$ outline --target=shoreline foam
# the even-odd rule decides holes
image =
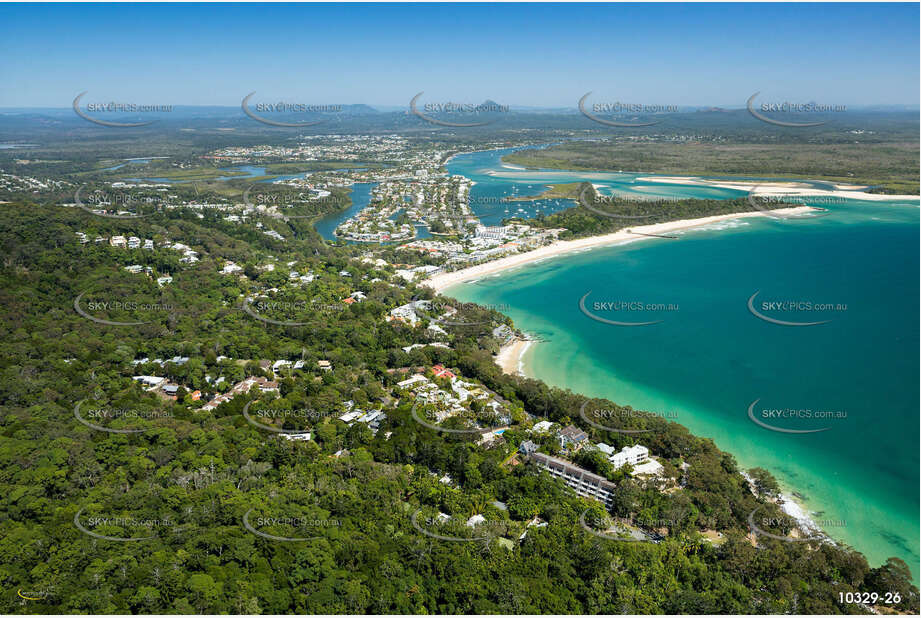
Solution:
[[[523,368],[523,356],[530,347],[533,342],[532,340],[516,338],[501,347],[499,352],[494,359],[497,365],[502,369],[503,373],[514,375],[524,375]]]
[[[557,241],[551,244],[528,252],[515,254],[455,271],[439,273],[420,282],[440,293],[452,286],[457,284],[549,258],[559,257],[568,253],[612,245],[620,245],[648,238],[637,234],[659,234],[702,226],[722,221],[742,218],[766,216],[762,211],[733,213],[693,219],[680,220],[634,227],[609,234],[566,241]],[[803,206],[799,207],[772,210],[779,214],[801,214],[813,211],[812,207]]]

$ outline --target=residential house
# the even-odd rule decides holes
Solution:
[[[443,365],[437,364],[432,367],[432,370],[436,377],[441,378],[446,378],[451,379],[457,376],[452,372],[444,367]]]
[[[146,376],[143,375],[139,376],[133,376],[133,379],[140,382],[151,389],[155,389],[167,381],[167,377],[150,376]]]
[[[526,440],[521,443],[519,447],[519,452],[526,456],[536,453],[540,446],[529,440]]]
[[[570,425],[561,431],[558,437],[561,445],[564,449],[568,449],[574,451],[578,450],[588,443],[588,435],[582,430],[572,425]]]
[[[531,430],[532,433],[549,433],[552,427],[553,423],[550,421],[540,421],[533,426]]]
[[[423,375],[419,374],[415,374],[407,379],[397,383],[396,386],[402,388],[408,388],[418,383],[427,383],[428,379]]]

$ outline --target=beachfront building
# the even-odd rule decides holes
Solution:
[[[614,492],[616,488],[615,484],[600,476],[579,467],[565,460],[535,452],[530,455],[530,460],[556,478],[560,478],[579,495],[600,501],[606,506],[610,506],[613,502]]]

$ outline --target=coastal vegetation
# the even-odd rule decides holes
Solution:
[[[546,229],[566,228],[558,237],[563,240],[600,235],[651,224],[729,214],[756,211],[748,199],[690,199],[670,200],[660,199],[640,200],[611,196],[600,196],[589,182],[571,183],[578,186],[577,198],[579,205],[559,212],[539,216],[526,220],[529,225]],[[785,204],[778,202],[770,205],[771,208],[794,207],[798,204]]]
[[[510,196],[505,198],[504,201],[514,202],[517,201],[531,201],[537,199],[578,199],[582,187],[582,183],[577,182],[573,183],[566,183],[551,185],[544,191],[538,195],[522,196]]]
[[[659,416],[635,414],[611,401],[600,402],[633,428],[650,429],[644,442],[660,459],[676,489],[670,492],[614,472],[618,492],[609,513],[515,455],[529,424],[516,424],[487,448],[472,437],[433,430],[414,419],[411,399],[396,384],[408,374],[440,364],[493,391],[517,411],[585,430],[593,440],[620,448],[634,443],[629,435],[596,428],[580,417],[584,396],[501,371],[494,362],[495,326],[509,320],[494,311],[462,306],[458,326],[445,325],[447,347],[409,347],[432,342],[428,328],[384,319],[391,309],[432,294],[424,288],[393,283],[393,267],[360,260],[357,248],[324,244],[305,220],[267,221],[286,241],[222,220],[217,214],[172,210],[133,220],[105,219],[75,208],[18,201],[7,205],[0,226],[3,354],[0,358],[0,455],[7,464],[0,473],[0,574],[5,590],[0,606],[5,613],[740,613],[866,613],[866,606],[842,601],[844,592],[899,592],[899,602],[882,609],[918,613],[918,595],[908,567],[897,558],[875,568],[851,548],[819,540],[789,542],[792,524],[775,503],[776,483],[767,471],[753,471],[750,484],[731,455]],[[87,319],[73,308],[76,297],[87,290],[98,298],[146,298],[151,306],[138,326],[112,326]],[[78,230],[183,241],[201,253],[201,261],[184,265],[160,250],[146,253],[75,241]],[[590,535],[580,520],[628,517],[661,537],[655,542],[624,542]],[[459,521],[479,513],[493,524],[486,533],[458,543],[421,533],[441,512]],[[311,440],[288,440],[246,420],[245,407],[256,401],[292,414],[290,428],[311,430]],[[617,229],[622,223],[576,208],[541,220],[583,236]],[[243,299],[272,290],[277,304],[266,308],[266,317],[292,320],[287,308],[310,308],[302,326],[264,322],[243,311]],[[655,215],[681,219],[745,208],[742,201],[689,200]],[[209,409],[192,393],[221,394],[246,377],[277,381],[277,392],[251,390]],[[387,412],[379,432],[340,420],[345,402]],[[132,411],[136,414],[93,421],[132,433],[103,432],[82,422],[75,411],[82,401],[85,410]],[[133,376],[157,373],[182,386],[173,400],[145,389]],[[122,267],[135,262],[172,275],[166,287]],[[757,511],[761,527],[780,539],[753,532],[748,519]],[[302,368],[272,369],[273,360],[302,361]],[[108,317],[127,321],[143,310],[130,307]],[[307,284],[291,284],[290,270],[315,277]],[[239,264],[243,273],[219,274],[229,260]],[[648,213],[649,204],[628,203],[626,212]],[[367,295],[363,302],[343,303],[357,289]]]
[[[573,141],[543,149],[528,149],[505,155],[503,161],[516,165],[534,168],[617,171],[662,174],[821,180],[878,187],[877,192],[919,195],[919,143],[910,140],[875,143],[857,139],[850,143],[710,143],[693,141],[684,143],[629,141],[620,139],[608,141]]]

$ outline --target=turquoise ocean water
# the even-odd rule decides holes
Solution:
[[[892,555],[907,561],[917,579],[919,570],[918,227],[918,200],[907,203],[858,201],[828,206],[833,214],[812,220],[780,221],[760,217],[724,222],[678,233],[679,239],[651,239],[563,256],[450,288],[446,294],[462,300],[504,305],[518,327],[547,339],[531,348],[525,358],[526,373],[549,383],[642,409],[661,412],[734,455],[742,467],[769,468],[816,520],[835,522],[826,532],[864,553],[874,567]],[[499,163],[502,150],[455,157],[448,170],[475,179],[471,203],[494,209],[488,196],[538,193],[548,183],[588,179],[608,187],[607,192],[675,197],[735,197],[738,191],[636,181],[650,175],[516,170]],[[768,318],[791,322],[828,321],[815,326],[786,326],[757,318],[747,302],[758,291],[752,307]],[[781,429],[823,429],[817,432],[796,434],[772,431],[750,420],[748,410],[756,399],[753,414],[763,423]],[[648,326],[617,326],[590,318],[578,305],[583,296],[587,313],[619,322],[658,321]],[[827,418],[801,418],[807,410]],[[562,199],[556,209],[571,206]]]

